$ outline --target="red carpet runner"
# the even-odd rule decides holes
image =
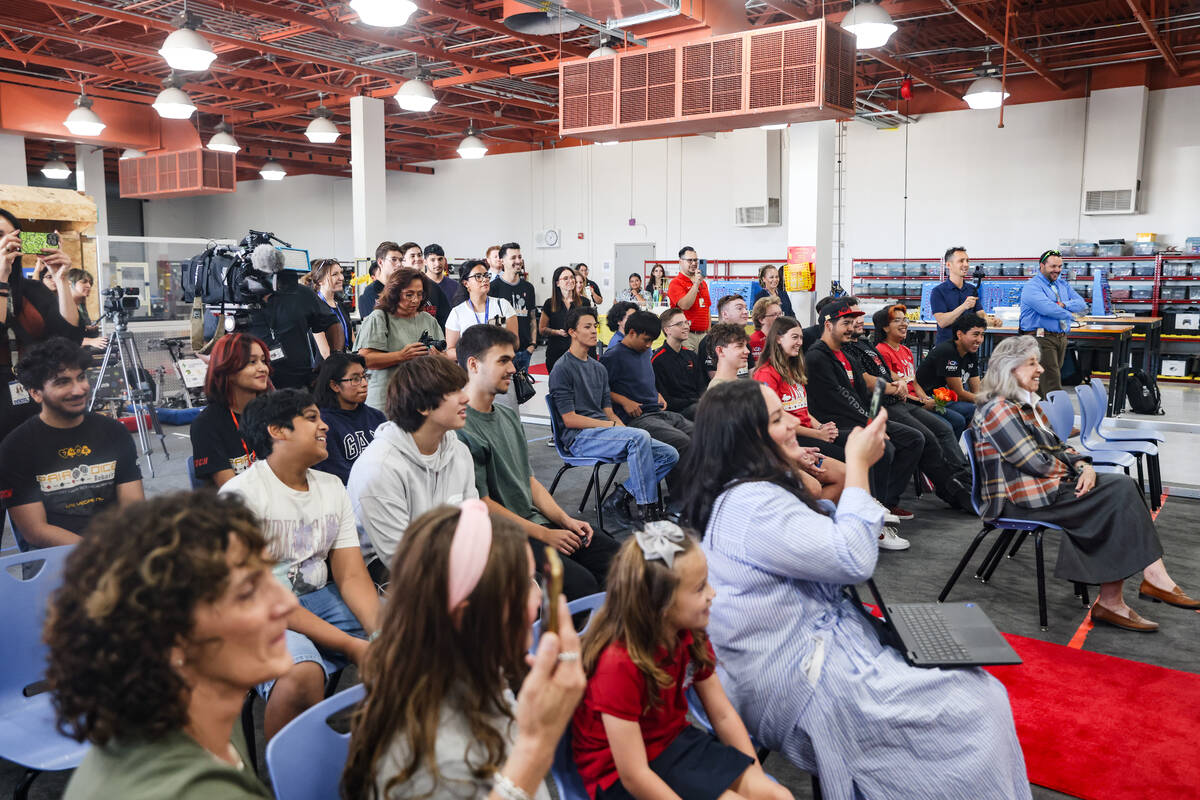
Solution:
[[[1004,635],[1024,660],[1023,665],[988,668],[1007,688],[1031,783],[1088,800],[1139,798],[1200,798],[1200,757],[1194,752],[1200,713],[1200,676],[1013,635]]]
[[[528,369],[529,375],[544,376],[548,376],[548,372],[544,363],[542,364],[531,365]]]

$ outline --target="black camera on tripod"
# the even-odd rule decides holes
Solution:
[[[115,286],[106,289],[102,292],[103,302],[103,315],[109,318],[115,323],[121,323],[127,320],[130,313],[140,308],[141,301],[138,287],[125,287]]]
[[[191,304],[197,297],[206,307],[221,308],[223,313],[260,307],[265,297],[275,289],[274,275],[282,268],[282,259],[272,244],[277,243],[285,247],[292,246],[269,232],[251,229],[236,247],[211,244],[204,252],[192,257],[185,266],[182,278],[182,300]]]

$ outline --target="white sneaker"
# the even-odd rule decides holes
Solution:
[[[881,550],[895,550],[897,551],[909,549],[911,543],[907,540],[898,536],[894,527],[890,526],[883,526],[883,531],[879,537],[878,545]]]
[[[899,517],[893,514],[881,503],[873,498],[872,498],[878,507],[884,511],[884,520],[885,524],[894,525],[898,524],[901,521]]]

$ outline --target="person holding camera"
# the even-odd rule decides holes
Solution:
[[[390,276],[372,312],[363,321],[354,347],[364,358],[371,373],[368,384],[367,405],[386,413],[387,386],[398,364],[430,354],[431,349],[445,354],[446,344],[442,329],[432,315],[421,310],[424,303],[426,280],[419,268],[402,267]]]
[[[251,261],[255,268],[265,276],[274,278],[274,288],[264,295],[261,304],[251,310],[247,332],[267,343],[272,371],[272,380],[276,388],[307,388],[311,385],[319,354],[310,334],[323,333],[331,351],[341,350],[345,344],[342,321],[312,290],[299,284],[297,273],[284,269],[283,254],[271,244],[260,244],[253,251]]]

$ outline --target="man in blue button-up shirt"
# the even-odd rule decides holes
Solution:
[[[1041,353],[1041,363],[1045,371],[1039,380],[1038,395],[1044,398],[1047,393],[1061,389],[1061,368],[1065,358],[1068,332],[1074,315],[1086,312],[1087,302],[1072,288],[1067,280],[1060,278],[1063,266],[1063,259],[1058,251],[1048,249],[1040,257],[1039,272],[1024,285],[1021,293],[1019,326],[1022,332],[1036,335]]]

